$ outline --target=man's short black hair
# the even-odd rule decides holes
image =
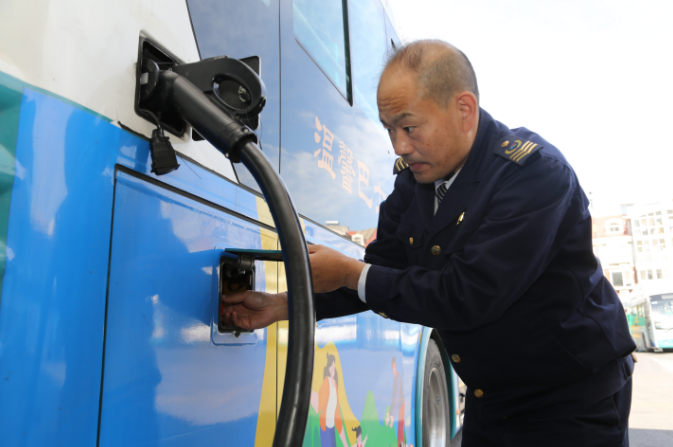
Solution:
[[[432,98],[440,107],[447,107],[450,101],[457,92],[468,91],[473,92],[479,104],[479,92],[475,73],[471,63],[464,53],[448,43],[440,40],[419,40],[404,45],[396,49],[389,55],[386,65],[386,69],[396,67],[408,70],[417,75],[423,97]]]

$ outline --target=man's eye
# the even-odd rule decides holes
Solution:
[[[407,126],[409,127],[404,127],[404,129],[407,133],[411,133],[415,128],[415,126]]]

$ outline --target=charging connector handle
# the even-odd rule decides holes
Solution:
[[[258,183],[270,209],[280,240],[288,285],[289,327],[288,354],[284,389],[272,447],[295,447],[303,443],[309,408],[313,370],[315,323],[312,280],[307,246],[298,216],[284,183],[267,158],[255,144],[257,140],[253,132],[219,108],[198,88],[184,77],[173,72],[163,70],[159,75],[158,89],[165,106],[177,111],[182,118],[218,149],[233,161],[242,161]]]
[[[158,92],[164,105],[179,113],[181,117],[233,162],[239,162],[238,150],[247,142],[257,143],[257,136],[249,128],[220,109],[211,99],[192,83],[184,77],[174,72],[166,70],[159,73],[159,81]]]

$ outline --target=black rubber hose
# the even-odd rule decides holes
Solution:
[[[309,409],[314,357],[315,314],[313,300],[313,291],[307,246],[298,216],[284,183],[262,151],[253,142],[256,138],[240,123],[218,108],[204,93],[185,78],[175,73],[166,71],[160,73],[159,93],[163,96],[166,106],[175,108],[187,122],[212,144],[226,155],[239,157],[258,183],[269,207],[280,239],[288,286],[289,328],[288,353],[283,395],[274,438],[273,447],[296,447],[303,443]]]
[[[278,447],[301,446],[304,438],[311,394],[311,386],[313,371],[314,351],[315,313],[313,303],[313,291],[307,246],[305,241],[300,222],[289,195],[280,177],[274,170],[269,161],[256,145],[247,142],[240,150],[240,158],[258,183],[267,201],[279,235],[285,266],[288,287],[289,327],[288,354],[282,401],[277,422],[273,446]]]

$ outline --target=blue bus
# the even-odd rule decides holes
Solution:
[[[186,0],[53,1],[7,0],[0,5],[0,428],[2,446],[188,446],[210,443],[241,446],[271,446],[278,431],[299,431],[304,446],[448,446],[462,424],[464,386],[452,370],[441,341],[433,329],[389,320],[370,312],[312,324],[309,300],[302,309],[309,323],[303,331],[292,330],[293,320],[248,333],[219,325],[219,293],[240,273],[246,287],[269,292],[293,290],[290,272],[302,263],[287,263],[290,244],[279,241],[293,230],[277,219],[279,213],[295,217],[297,232],[306,242],[329,246],[361,259],[366,242],[374,238],[380,204],[393,189],[395,153],[378,119],[375,92],[386,54],[401,43],[386,0]],[[260,186],[258,172],[214,142],[219,134],[185,119],[185,108],[161,109],[158,89],[169,78],[197,80],[188,70],[206,64],[224,64],[261,84],[230,84],[235,77],[208,78],[198,94],[216,96],[238,126],[235,134],[270,167],[277,189],[288,190],[297,212],[270,199],[273,188]],[[288,423],[288,388],[308,390],[299,404],[306,416]],[[294,376],[294,357],[312,360],[302,376]],[[293,352],[293,340],[311,349]],[[286,263],[272,256],[280,250]],[[230,271],[228,258],[239,263]]]

